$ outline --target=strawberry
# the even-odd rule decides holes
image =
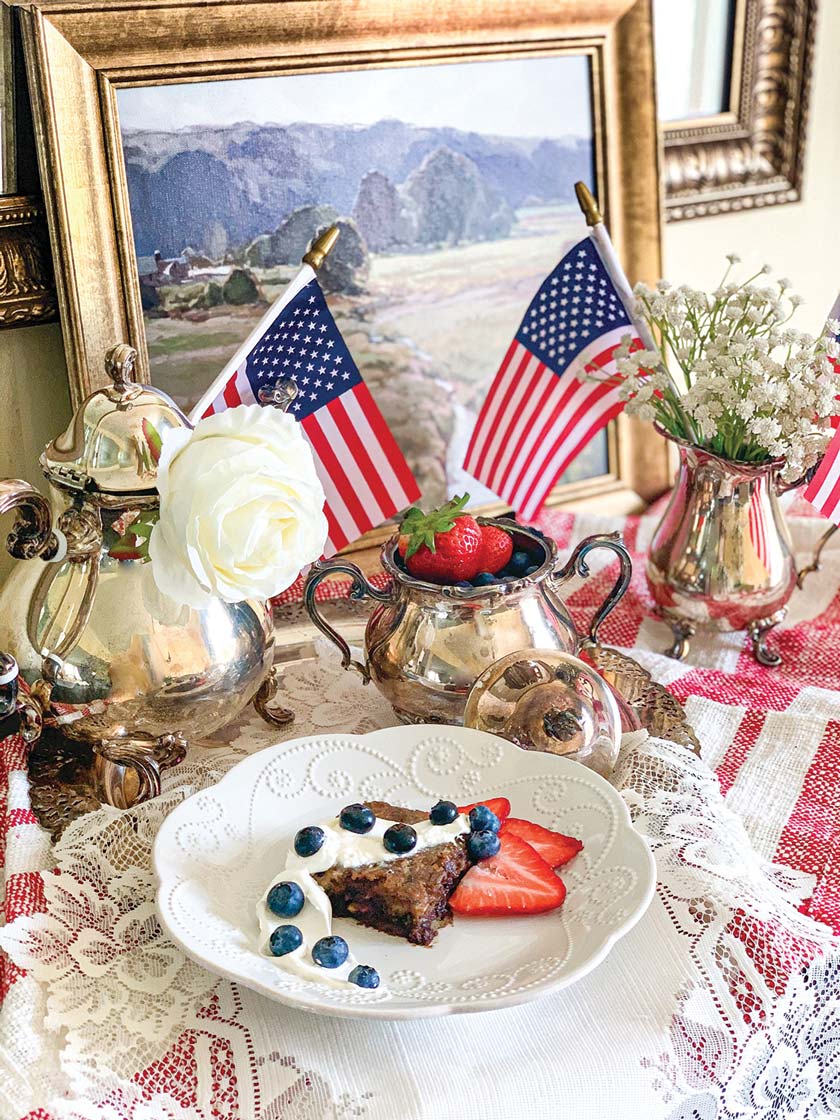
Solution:
[[[513,833],[501,833],[501,849],[497,855],[477,863],[468,870],[450,899],[450,907],[455,913],[488,916],[494,915],[533,914],[554,910],[562,904],[566,893],[565,886],[549,865],[531,846]]]
[[[504,821],[501,832],[513,834],[532,846],[545,861],[554,869],[566,864],[583,849],[583,843],[575,838],[550,830],[530,821],[510,817]]]
[[[492,811],[503,823],[509,815],[511,810],[510,801],[504,797],[493,797],[491,798],[486,798],[458,809],[458,813],[466,815],[474,808],[480,804],[484,805]]]
[[[481,565],[481,570],[495,575],[504,569],[510,561],[513,551],[513,542],[509,533],[497,525],[485,524],[480,526],[482,538]]]
[[[469,499],[469,494],[455,498],[427,514],[415,507],[407,511],[402,520],[398,549],[410,574],[420,579],[442,584],[451,584],[472,579],[481,569],[481,554],[482,540],[480,527],[473,517],[461,512]]]

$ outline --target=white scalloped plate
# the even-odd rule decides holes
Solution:
[[[261,751],[238,764],[217,785],[190,798],[168,815],[153,846],[161,924],[186,954],[210,971],[247,986],[268,997],[305,1010],[340,1016],[406,1019],[509,1007],[574,983],[601,962],[618,939],[640,919],[651,901],[655,883],[654,861],[645,842],[633,829],[623,800],[606,781],[583,766],[554,755],[524,751],[495,736],[466,728],[415,725],[390,728],[362,736],[323,735],[294,740]],[[561,873],[569,893],[560,911],[511,919],[456,917],[428,949],[365,928],[350,919],[335,920],[334,929],[347,939],[358,959],[377,968],[388,989],[371,992],[297,979],[258,951],[255,902],[282,864],[282,854],[299,828],[337,813],[348,802],[375,798],[422,809],[443,797],[461,804],[496,795],[509,796],[513,814],[581,838],[586,848]]]

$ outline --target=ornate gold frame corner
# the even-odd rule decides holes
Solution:
[[[736,0],[735,25],[729,110],[701,120],[667,122],[663,123],[663,178],[667,221],[675,221],[797,201],[800,197],[818,0]]]
[[[57,301],[52,272],[50,249],[43,206],[37,197],[21,195],[0,196],[0,328],[33,325],[53,321],[57,316]]]

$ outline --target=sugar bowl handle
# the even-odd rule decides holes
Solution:
[[[586,562],[587,555],[594,549],[605,548],[615,553],[619,557],[620,569],[618,578],[601,606],[593,617],[584,645],[596,645],[598,641],[598,630],[605,619],[623,597],[629,585],[632,574],[632,563],[630,555],[624,543],[620,532],[614,532],[609,534],[597,535],[585,538],[577,545],[565,565],[554,573],[552,579],[553,585],[560,585],[575,575],[585,578],[589,576],[590,570]]]
[[[321,615],[315,599],[316,588],[325,577],[341,572],[351,577],[352,583],[350,598],[357,600],[368,598],[381,602],[390,602],[392,598],[391,588],[381,591],[370,584],[360,569],[354,564],[340,560],[333,561],[317,561],[312,567],[307,578],[304,593],[304,606],[311,620],[316,626],[340,651],[342,660],[342,668],[355,670],[362,676],[364,683],[369,683],[370,677],[367,666],[363,663],[353,659],[347,642]]]

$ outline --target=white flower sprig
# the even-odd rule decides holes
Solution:
[[[657,350],[631,349],[628,336],[617,353],[622,395],[627,402],[627,411],[658,422],[669,434],[731,460],[758,463],[780,458],[785,460],[784,477],[790,480],[800,476],[818,461],[832,436],[830,417],[840,414],[840,382],[832,360],[840,357],[840,322],[829,319],[819,339],[786,326],[802,300],[789,292],[790,282],[783,278],[770,285],[755,282],[771,271],[768,265],[740,284],[729,278],[738,257],[732,253],[721,283],[711,294],[660,280],[654,290],[643,284],[635,285],[636,311],[660,340]]]

